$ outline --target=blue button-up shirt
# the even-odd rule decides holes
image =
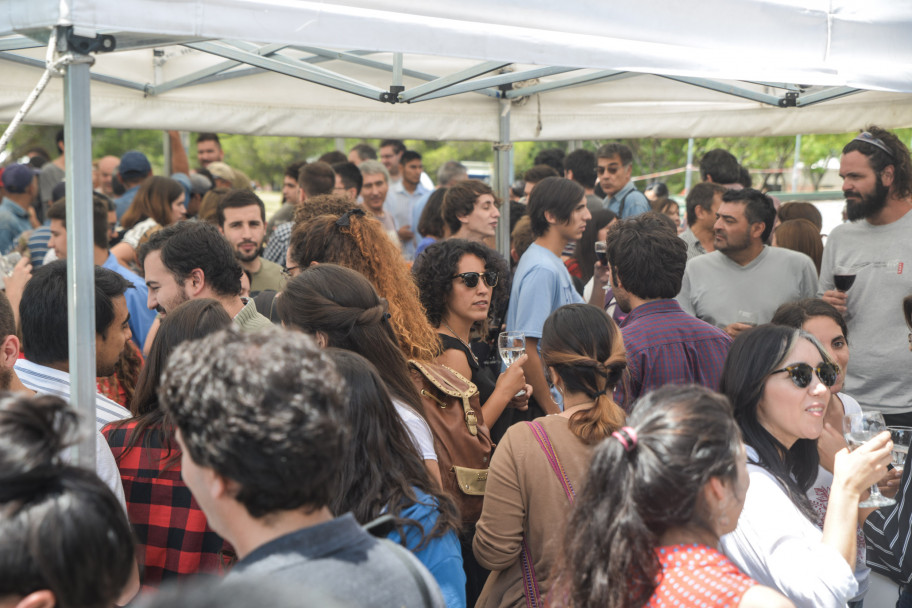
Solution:
[[[31,224],[29,220],[28,212],[12,200],[5,197],[0,205],[0,254],[4,255],[9,252],[15,247],[18,237],[24,232],[31,230]]]
[[[623,219],[635,216],[651,210],[648,199],[640,192],[636,189],[632,181],[628,181],[628,183],[612,197],[607,197],[604,201],[605,208],[612,211],[617,214]],[[624,201],[624,208],[623,215],[619,213],[621,201]]]
[[[629,410],[635,399],[666,384],[699,384],[718,391],[724,362],[732,340],[725,332],[686,313],[675,299],[660,299],[642,304],[629,313],[620,326],[627,356],[627,365],[630,375],[626,393],[620,386],[616,394],[617,402]]]

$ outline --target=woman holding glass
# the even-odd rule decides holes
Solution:
[[[603,310],[586,304],[572,304],[558,308],[545,321],[541,342],[541,355],[554,385],[564,396],[564,412],[511,426],[492,457],[482,513],[476,527],[474,553],[480,564],[492,571],[476,607],[525,605],[546,595],[552,584],[560,558],[560,543],[573,501],[574,491],[581,489],[595,445],[619,429],[624,424],[624,412],[612,399],[613,390],[627,368],[621,332]]]
[[[859,592],[853,570],[856,560],[856,531],[860,502],[869,487],[884,477],[892,448],[889,433],[882,432],[850,453],[842,449],[836,453],[833,465],[834,476],[822,529],[815,524],[817,516],[806,493],[817,478],[819,461],[816,443],[824,429],[824,416],[840,369],[814,337],[803,331],[780,326],[766,325],[741,333],[733,343],[723,370],[719,391],[729,397],[746,446],[748,467],[751,482],[737,530],[721,539],[724,553],[748,576],[783,593],[799,607],[815,608],[842,607]]]
[[[418,285],[421,302],[425,309],[429,321],[437,331],[444,349],[436,361],[460,373],[478,387],[484,420],[488,427],[492,429],[507,407],[526,410],[532,388],[526,384],[522,366],[528,356],[523,355],[508,367],[499,377],[480,360],[470,346],[472,329],[481,329],[484,336],[492,311],[498,309],[509,293],[509,269],[499,254],[480,243],[461,239],[450,239],[432,245],[414,262],[413,273]],[[522,389],[526,391],[524,395],[516,396]]]

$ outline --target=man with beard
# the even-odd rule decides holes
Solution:
[[[786,249],[769,247],[765,244],[773,227],[776,212],[771,198],[755,189],[726,191],[716,214],[714,251],[691,259],[687,264],[678,301],[684,310],[702,320],[722,328],[732,337],[755,325],[769,322],[776,310],[781,304],[816,295],[817,275],[813,261],[807,255]]]
[[[205,222],[178,222],[153,234],[140,248],[137,255],[143,269],[148,292],[148,308],[156,310],[163,315],[169,313],[182,303],[192,299],[211,298],[219,302],[242,331],[255,331],[271,325],[270,321],[258,312],[252,299],[240,297],[242,269],[231,247],[215,226]]]
[[[217,218],[219,229],[231,246],[240,265],[251,274],[250,293],[268,290],[280,291],[285,284],[281,266],[260,256],[265,235],[265,206],[261,199],[250,190],[232,190],[219,203],[217,209]]]
[[[872,125],[843,148],[840,166],[849,223],[834,228],[826,242],[818,287],[824,299],[845,315],[851,337],[852,364],[847,371],[845,384],[847,392],[857,399],[863,408],[882,412],[889,425],[912,425],[912,383],[908,375],[907,345],[901,301],[912,290],[912,256],[912,168],[908,149],[894,134]],[[835,275],[855,276],[851,286],[841,285],[841,291],[836,288]]]
[[[680,289],[687,261],[687,245],[657,212],[649,212],[614,224],[607,234],[607,259],[613,293],[621,310],[628,314],[620,325],[627,357],[628,382],[615,391],[617,403],[628,409],[638,397],[667,384],[700,384],[714,390],[718,390],[724,362],[732,340],[725,332],[686,313],[674,298]]]

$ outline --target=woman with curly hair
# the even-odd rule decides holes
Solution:
[[[669,386],[656,390],[639,400],[625,426],[596,448],[588,475],[567,527],[560,579],[553,592],[562,605],[577,607],[631,608],[673,606],[712,606],[720,608],[780,608],[793,606],[784,596],[744,575],[718,551],[719,539],[736,528],[748,488],[745,451],[727,399],[701,386]]]
[[[557,309],[545,321],[541,342],[541,356],[555,386],[564,396],[564,412],[511,426],[494,452],[488,477],[482,513],[476,527],[473,552],[479,563],[492,571],[476,607],[498,606],[538,605],[553,583],[560,557],[559,546],[573,502],[574,488],[581,488],[595,445],[624,425],[625,414],[612,398],[613,391],[627,367],[621,331],[602,309],[584,304],[570,304]]]
[[[524,355],[498,377],[478,357],[470,345],[472,330],[479,329],[484,336],[493,311],[502,309],[510,290],[509,269],[499,254],[480,243],[461,239],[450,239],[430,246],[414,263],[413,272],[428,320],[437,331],[444,350],[436,361],[455,370],[478,386],[484,421],[492,429],[508,406],[526,410],[531,388],[526,384],[522,366],[528,356]],[[526,394],[519,397],[514,395],[524,389]]]
[[[375,366],[361,356],[349,350],[329,348],[327,353],[350,391],[345,403],[344,417],[352,426],[352,435],[343,458],[340,487],[330,507],[335,514],[351,512],[359,523],[366,524],[383,515],[392,516],[394,528],[387,537],[407,548],[427,567],[438,583],[448,608],[466,607],[466,590],[457,532],[461,522],[455,503],[431,478],[398,415],[385,384]]]
[[[440,347],[436,332],[427,321],[425,312],[419,300],[418,290],[397,246],[387,236],[381,224],[358,208],[339,215],[323,215],[295,226],[286,256],[286,266],[292,278],[315,262],[319,264],[337,264],[356,271],[368,279],[379,295],[387,300],[389,307],[390,323],[402,351],[407,358],[432,362],[439,353]]]
[[[150,232],[171,225],[186,218],[185,192],[180,183],[168,177],[152,176],[143,182],[130,206],[121,218],[120,224],[126,231],[121,242],[114,246],[111,251],[122,265],[129,267],[136,262],[136,250]]]

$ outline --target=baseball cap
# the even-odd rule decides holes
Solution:
[[[4,187],[11,193],[23,193],[30,186],[35,175],[39,172],[26,164],[14,163],[6,167],[2,174],[2,182]]]
[[[143,153],[134,150],[126,152],[121,158],[118,171],[121,176],[126,176],[129,174],[136,174],[135,176],[145,175],[151,171],[151,166],[147,158]]]

